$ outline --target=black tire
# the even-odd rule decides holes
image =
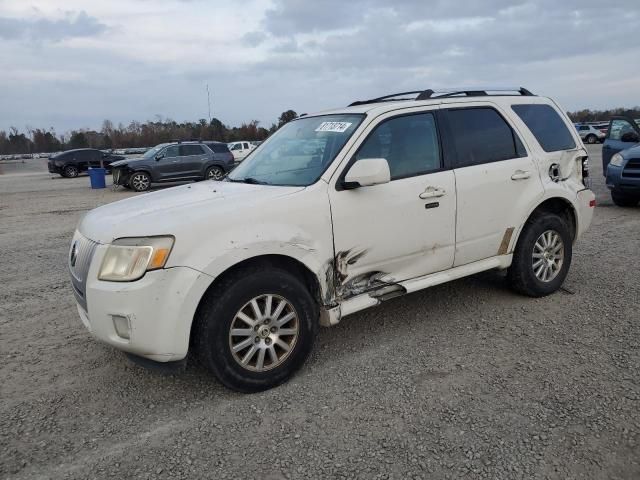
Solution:
[[[141,192],[145,191],[149,189],[151,185],[151,178],[149,174],[143,171],[139,171],[131,174],[128,183],[129,187],[133,190],[137,192]]]
[[[223,169],[221,167],[217,166],[213,166],[208,168],[205,174],[205,179],[208,180],[214,180],[218,181],[223,179],[225,174],[225,173]]]
[[[611,193],[612,200],[615,205],[622,207],[633,207],[638,205],[640,198],[633,196],[626,195],[623,193],[612,190]]]
[[[591,134],[586,137],[587,143],[592,144],[598,143],[597,142],[598,140],[596,136],[592,134]]]
[[[277,267],[269,267],[265,269],[248,268],[236,272],[205,294],[194,320],[192,336],[192,346],[197,359],[216,376],[221,383],[231,389],[246,393],[261,391],[272,388],[286,381],[301,367],[311,352],[318,326],[318,309],[313,297],[298,278],[288,272]],[[253,371],[242,366],[234,357],[231,349],[229,333],[237,313],[249,302],[260,295],[277,295],[287,300],[294,308],[298,318],[298,335],[292,349],[280,364],[269,370],[263,371]]]
[[[514,252],[512,264],[508,270],[507,278],[512,289],[519,293],[533,297],[542,297],[555,292],[560,288],[568,273],[572,257],[572,235],[565,219],[553,213],[543,212],[535,215],[527,221],[519,238]],[[563,260],[559,270],[550,281],[543,281],[537,277],[534,268],[534,247],[541,235],[548,231],[555,231],[560,237],[563,244]]]
[[[79,171],[78,167],[74,165],[68,165],[63,168],[63,171],[62,176],[66,178],[74,178],[78,177],[80,172]]]

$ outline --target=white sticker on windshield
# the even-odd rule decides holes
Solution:
[[[323,122],[314,130],[317,132],[329,132],[344,133],[352,124],[352,122]]]

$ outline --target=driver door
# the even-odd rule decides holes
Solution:
[[[456,191],[453,171],[442,170],[442,157],[436,125],[435,109],[397,116],[389,113],[364,131],[365,137],[335,185],[329,192],[334,232],[335,264],[338,296],[342,299],[392,283],[451,268],[454,262]],[[391,179],[389,183],[353,189],[341,188],[343,177],[355,161],[367,158],[385,158],[389,164]]]
[[[179,145],[169,145],[162,153],[162,157],[156,161],[156,166],[155,170],[157,177],[157,181],[167,181],[176,177],[180,162],[180,156]]]
[[[613,117],[610,122],[606,137],[602,149],[603,175],[606,176],[607,168],[612,156],[620,151],[631,147],[640,141],[640,128],[636,122],[629,118],[625,117]]]

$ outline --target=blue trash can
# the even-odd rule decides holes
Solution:
[[[106,187],[106,168],[89,168],[88,172],[90,179],[91,189],[100,189]]]

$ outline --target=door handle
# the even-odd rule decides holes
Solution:
[[[517,170],[511,177],[512,180],[522,180],[530,178],[530,172],[521,170]]]
[[[425,191],[420,194],[419,193],[419,198],[424,199],[441,197],[445,195],[446,191],[445,190],[438,187],[437,187],[430,186],[425,189]]]

